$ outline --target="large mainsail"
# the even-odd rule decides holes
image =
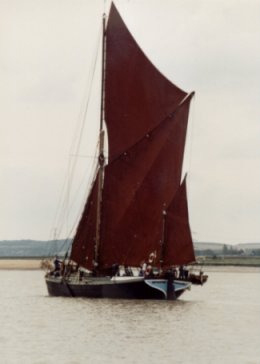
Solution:
[[[116,263],[135,266],[147,260],[151,252],[156,252],[157,256],[155,264],[159,265],[163,225],[163,211],[171,208],[172,203],[180,185],[190,100],[192,95],[188,95],[170,82],[154,67],[137,44],[125,25],[113,4],[112,3],[106,31],[105,84],[105,117],[108,133],[109,159],[108,164],[105,169],[105,175],[103,191],[98,261],[100,270]],[[82,215],[73,244],[71,258],[89,269],[93,268],[92,264],[94,253],[97,204],[94,200],[97,194],[96,181]]]
[[[154,128],[160,124],[164,118],[174,111],[187,94],[175,86],[160,73],[147,58],[130,33],[114,5],[112,4],[108,20],[106,35],[106,73],[105,77],[106,81],[105,88],[106,93],[105,102],[105,120],[108,128],[109,150],[109,160],[110,162],[133,146]]]

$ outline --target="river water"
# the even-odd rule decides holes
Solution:
[[[205,286],[194,286],[177,301],[173,302],[161,301],[144,301],[60,298],[48,297],[44,281],[44,271],[0,271],[0,298],[1,302],[0,319],[1,326],[0,335],[0,363],[7,364],[116,364],[162,364],[166,363],[183,364],[225,364],[260,364],[260,271],[256,269],[230,269],[225,271],[209,271],[209,279]]]

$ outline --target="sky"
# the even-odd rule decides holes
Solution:
[[[0,177],[0,240],[31,239],[46,240],[71,234],[82,209],[93,170],[98,122],[100,79],[100,66],[99,47],[102,13],[109,8],[109,1],[95,0],[0,0]],[[183,173],[188,171],[188,191],[190,222],[194,241],[233,243],[260,242],[260,81],[260,0],[116,0],[116,5],[133,36],[154,65],[171,81],[187,92],[195,91],[195,98],[192,102]],[[74,179],[68,177],[69,171],[74,171]]]

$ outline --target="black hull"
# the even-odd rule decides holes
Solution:
[[[185,290],[189,289],[189,284],[180,281],[178,284],[174,283],[174,287],[177,286],[174,290],[174,294],[167,294],[167,280],[157,280],[149,279],[145,280],[131,279],[123,281],[114,281],[109,278],[93,278],[86,282],[75,281],[71,281],[60,278],[55,278],[47,277],[46,281],[48,292],[50,296],[77,297],[100,298],[133,299],[138,299],[173,300],[178,298]]]

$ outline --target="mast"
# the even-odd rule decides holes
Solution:
[[[98,180],[97,205],[96,233],[96,238],[94,256],[94,267],[98,265],[99,257],[100,235],[101,210],[102,202],[102,193],[104,177],[104,167],[105,163],[104,150],[104,130],[103,130],[105,114],[105,70],[106,36],[106,29],[105,31],[106,23],[106,15],[104,12],[102,23],[102,67],[101,90],[101,95],[100,118],[100,122],[99,145],[99,154],[98,161],[99,165]]]
[[[162,268],[164,260],[165,244],[165,231],[166,219],[167,213],[164,205],[164,208],[162,212],[162,237],[160,243],[160,267]]]

